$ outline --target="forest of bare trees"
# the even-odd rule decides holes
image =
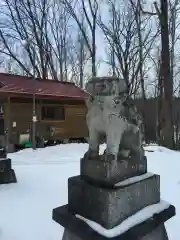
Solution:
[[[33,76],[33,69],[37,77],[58,80],[72,81],[83,88],[90,76],[115,75],[121,78],[125,79],[129,93],[134,98],[141,98],[144,110],[146,107],[146,103],[149,98],[155,98],[157,101],[157,125],[156,127],[157,139],[160,143],[174,149],[174,125],[177,137],[180,131],[180,127],[179,120],[173,118],[173,99],[180,96],[180,55],[179,51],[180,37],[180,1],[176,0],[159,0],[155,1],[135,0],[56,0],[3,0],[0,4],[0,65],[1,71],[23,75]],[[142,111],[144,122],[148,116]]]

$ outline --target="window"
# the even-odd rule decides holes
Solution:
[[[60,121],[65,120],[65,111],[63,106],[43,106],[41,112],[41,119],[44,120],[54,120],[58,121],[58,120]]]

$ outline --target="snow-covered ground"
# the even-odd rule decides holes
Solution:
[[[14,171],[15,169],[18,180],[18,184],[0,185],[0,240],[59,240],[62,236],[63,228],[52,220],[52,209],[59,206],[67,203],[67,181],[68,177],[79,174],[79,160],[87,149],[87,144],[69,144],[39,149],[35,151],[29,149],[8,155],[12,160]],[[180,222],[180,203],[179,199],[180,195],[180,153],[161,147],[154,145],[145,147],[148,160],[148,171],[155,173],[160,174],[161,178],[161,195],[162,199],[172,204],[176,207],[176,216],[168,221],[166,224],[170,240],[179,240],[179,233],[178,229]],[[104,145],[101,149],[103,152]]]

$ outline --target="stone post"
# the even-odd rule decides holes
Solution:
[[[16,183],[17,181],[15,173],[11,166],[11,159],[7,158],[7,154],[5,148],[1,148],[0,151],[0,184]]]
[[[89,100],[88,107],[87,121],[90,135],[88,151],[80,161],[80,176],[76,176],[68,178],[68,204],[57,208],[53,209],[53,220],[60,224],[65,228],[63,236],[63,240],[104,240],[110,238],[113,240],[168,240],[168,236],[163,223],[175,215],[175,207],[165,202],[160,199],[160,175],[147,172],[147,161],[142,147],[141,136],[141,129],[135,108],[127,102],[126,91],[125,86],[122,80],[107,77],[100,79],[93,79],[89,84],[89,91],[92,96]],[[107,147],[103,155],[98,154],[100,138],[105,136]],[[119,148],[117,152],[117,145]]]

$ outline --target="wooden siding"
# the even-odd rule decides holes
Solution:
[[[59,140],[67,138],[79,138],[88,137],[88,131],[86,123],[86,114],[87,110],[85,104],[81,102],[76,105],[74,104],[72,105],[66,102],[60,104],[51,103],[51,105],[58,106],[64,106],[65,110],[65,121],[41,120],[41,110],[42,106],[46,106],[50,104],[50,103],[47,104],[42,102],[42,101],[36,104],[36,113],[37,117],[36,130],[38,136],[43,136],[45,140]],[[4,103],[4,116],[5,122],[9,122],[9,131],[10,133],[9,138],[12,143],[18,143],[20,134],[27,133],[29,130],[30,134],[32,130],[32,107],[33,107],[32,103],[18,103],[14,101],[10,103],[9,112],[8,109],[8,103]],[[53,137],[50,133],[50,128],[53,128],[54,132]],[[16,122],[16,127],[13,127],[13,122]]]

